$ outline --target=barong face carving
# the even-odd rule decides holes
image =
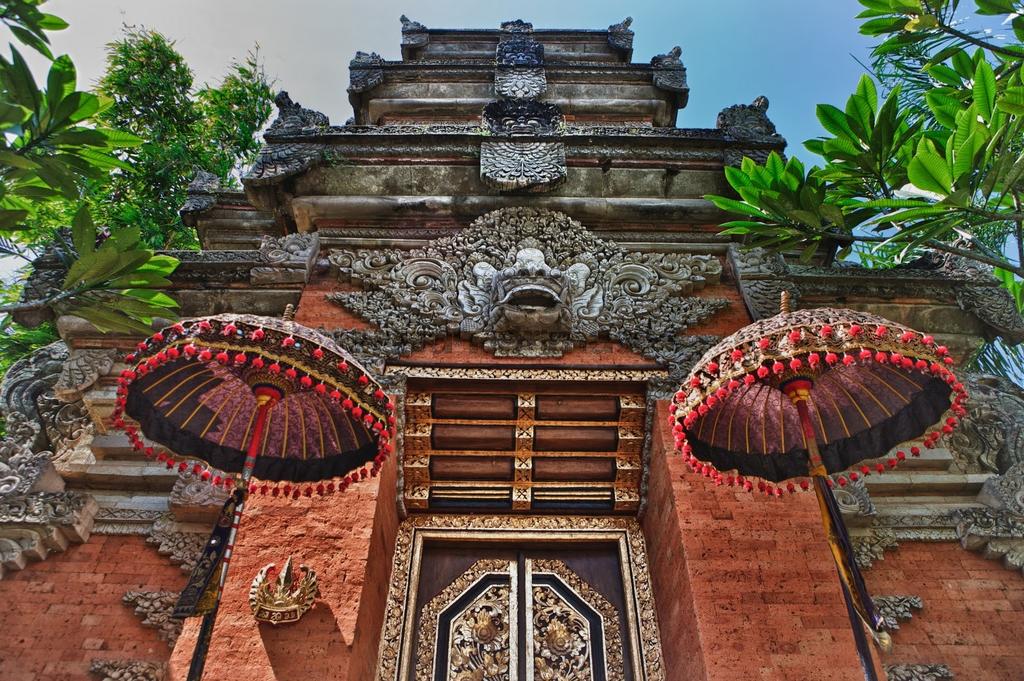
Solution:
[[[335,250],[329,258],[343,279],[361,283],[364,292],[333,294],[328,298],[377,324],[386,336],[389,327],[410,316],[422,319],[421,328],[431,329],[435,337],[451,332],[476,341],[499,356],[559,356],[574,347],[599,338],[612,338],[656,360],[671,362],[667,346],[688,344],[679,332],[724,307],[725,301],[683,297],[720,277],[721,263],[714,257],[674,253],[633,253],[610,241],[597,238],[576,221],[559,212],[512,207],[485,214],[459,235],[438,239],[423,249]]]

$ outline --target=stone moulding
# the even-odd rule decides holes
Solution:
[[[507,208],[487,213],[458,235],[440,238],[421,249],[334,250],[329,258],[342,280],[360,284],[363,291],[331,294],[328,299],[352,311],[377,327],[378,347],[391,354],[396,346],[415,348],[451,333],[476,341],[499,356],[537,357],[559,356],[571,348],[599,338],[612,339],[680,373],[709,341],[707,337],[679,335],[686,327],[704,321],[728,303],[689,295],[719,278],[722,266],[716,257],[674,253],[638,253],[594,236],[581,224],[562,213],[531,208]],[[362,342],[360,350],[374,352],[369,337]]]
[[[755,320],[771,316],[778,312],[779,291],[787,289],[795,300],[804,295],[845,298],[859,295],[884,298],[915,297],[939,300],[954,300],[961,309],[974,315],[995,335],[999,335],[1012,344],[1024,341],[1024,321],[1009,294],[993,276],[969,261],[950,254],[930,253],[915,261],[900,267],[882,271],[856,266],[828,267],[795,265],[787,264],[779,255],[757,248],[745,250],[735,245],[730,247],[730,260],[749,312]]]

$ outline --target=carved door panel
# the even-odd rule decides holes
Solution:
[[[609,549],[598,547],[562,551],[485,548],[478,550],[439,547],[425,552],[419,582],[419,602],[423,604],[416,620],[415,666],[410,675],[412,681],[624,681],[630,671],[622,582],[613,568],[616,557]]]

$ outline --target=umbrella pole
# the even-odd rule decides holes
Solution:
[[[878,681],[877,675],[861,617],[855,604],[850,582],[856,579],[848,566],[849,559],[837,542],[837,537],[842,531],[834,525],[842,522],[841,517],[837,517],[838,509],[827,480],[827,470],[821,458],[808,408],[810,386],[794,385],[787,393],[798,412],[809,456],[809,472],[812,477],[824,528],[832,551],[859,657],[866,681]]]
[[[222,596],[236,537],[248,491],[248,484],[253,471],[267,417],[276,400],[275,396],[258,392],[256,396],[258,408],[254,423],[252,435],[241,474],[241,499],[235,507],[232,524],[228,536],[222,560],[222,566],[218,581],[217,594],[213,607],[203,618],[186,681],[201,681],[214,626]]]

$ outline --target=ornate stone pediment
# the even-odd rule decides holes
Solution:
[[[682,329],[705,320],[727,302],[686,296],[711,281],[717,281],[722,267],[715,257],[673,253],[640,253],[626,250],[614,242],[597,238],[578,222],[559,212],[526,208],[507,208],[487,213],[458,235],[437,239],[423,249],[335,250],[329,258],[343,280],[361,283],[364,292],[331,294],[328,298],[376,324],[386,336],[394,328],[420,336],[421,344],[452,332],[476,341],[499,356],[552,357],[597,338],[611,338],[657,361],[674,364],[708,339],[679,336]]]

